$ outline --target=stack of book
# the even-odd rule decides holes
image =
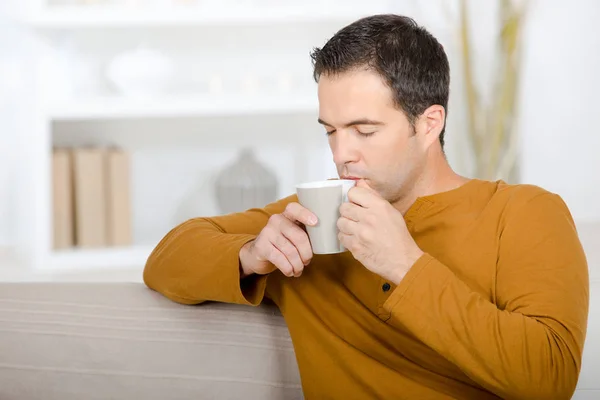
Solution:
[[[96,248],[120,246],[128,246],[132,244],[130,171],[130,159],[128,154],[121,149],[108,148],[82,147],[84,148],[54,148],[53,153],[53,248],[64,249],[73,247],[88,248]]]

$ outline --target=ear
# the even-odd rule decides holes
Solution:
[[[423,139],[423,145],[427,148],[438,141],[441,132],[445,125],[445,109],[439,105],[432,105],[424,111],[422,115],[417,120],[415,128],[416,133]]]

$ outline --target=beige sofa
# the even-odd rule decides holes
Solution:
[[[0,399],[5,400],[170,399],[217,400],[240,399],[299,399],[303,397],[294,352],[285,323],[276,308],[271,305],[252,307],[211,303],[198,306],[186,306],[174,303],[138,283],[0,283]],[[591,302],[589,328],[579,389],[574,398],[578,400],[600,400],[600,282],[596,281],[591,284]]]
[[[276,308],[266,305],[257,308],[213,303],[199,306],[185,306],[171,302],[140,283],[0,283],[0,400],[170,399],[216,400],[241,399],[302,399],[302,392],[294,352],[285,323]],[[587,253],[590,270],[590,305],[587,338],[584,351],[583,365],[575,400],[600,400],[600,224],[580,227],[581,238]]]
[[[5,400],[170,399],[223,399],[302,399],[302,392],[295,356],[286,325],[275,306],[248,307],[213,303],[199,306],[185,306],[171,302],[142,284],[130,283],[0,283],[0,399]]]

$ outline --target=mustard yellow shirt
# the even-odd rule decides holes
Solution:
[[[174,301],[190,305],[210,301],[257,305],[267,296],[279,307],[288,325],[296,353],[306,399],[478,399],[568,399],[572,395],[578,379],[587,324],[589,285],[586,259],[569,210],[559,196],[535,186],[473,180],[455,190],[419,198],[404,216],[408,229],[424,253],[397,287],[364,268],[349,252],[336,255],[316,255],[300,278],[289,278],[277,271],[267,276],[253,276],[240,281],[238,250],[247,242],[255,238],[272,214],[281,213],[289,202],[298,201],[294,195],[263,208],[225,216],[192,219],[169,231],[149,257],[144,273],[145,284]]]

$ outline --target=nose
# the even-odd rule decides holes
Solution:
[[[333,157],[333,161],[338,167],[346,164],[357,162],[359,157],[359,144],[353,134],[343,130],[339,130],[329,138],[329,142]]]

